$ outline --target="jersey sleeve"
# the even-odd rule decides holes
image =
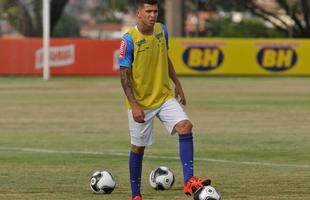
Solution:
[[[119,57],[118,58],[118,63],[120,67],[124,67],[131,68],[131,67],[133,60],[134,48],[133,41],[129,33],[125,33],[121,41]]]
[[[161,25],[162,29],[163,29],[166,41],[167,50],[168,48],[169,50],[169,46],[168,43],[169,45],[168,40],[168,31],[166,25],[162,24]]]

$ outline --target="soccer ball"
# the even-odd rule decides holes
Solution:
[[[221,200],[221,196],[219,192],[213,187],[209,185],[210,186],[205,186],[196,191],[194,195],[194,200]]]
[[[156,190],[166,190],[170,189],[173,185],[175,180],[173,172],[167,167],[163,166],[161,166],[156,169],[150,172],[149,180],[151,187],[155,189]]]
[[[97,194],[108,194],[112,193],[116,185],[115,179],[111,173],[107,171],[97,171],[91,176],[90,181],[90,186],[93,192]]]

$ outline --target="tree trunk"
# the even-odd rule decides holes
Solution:
[[[51,35],[53,35],[53,33],[57,24],[61,17],[63,13],[65,7],[68,2],[68,0],[52,0],[51,3],[51,21]]]
[[[183,14],[182,10],[184,9],[183,2],[182,0],[168,0],[166,1],[165,2],[165,11],[166,9],[165,18],[167,19],[165,19],[167,27],[168,27],[169,33],[171,36],[180,37],[184,35],[183,33],[184,27],[184,21]]]

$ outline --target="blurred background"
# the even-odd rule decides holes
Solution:
[[[183,75],[305,75],[310,75],[308,54],[310,45],[310,17],[310,0],[169,0],[161,0],[159,4],[159,17],[158,21],[167,25],[169,34],[170,56],[174,62],[177,73]],[[0,0],[0,75],[39,75],[43,73],[55,75],[119,75],[117,60],[119,52],[119,46],[122,36],[128,29],[136,24],[135,0],[50,0],[50,31],[49,66],[51,70],[47,73],[47,63],[44,59],[44,52],[49,48],[43,48],[43,3],[48,1],[28,0]]]
[[[174,62],[177,73],[183,75],[301,75],[310,75],[308,53],[310,49],[310,18],[310,0],[305,0],[161,0],[159,4],[159,17],[158,21],[167,25],[169,34],[170,56]],[[42,74],[61,75],[118,75],[119,69],[117,62],[120,41],[123,35],[128,29],[136,24],[135,9],[135,1],[113,0],[48,0],[50,4],[50,34],[49,62],[50,72],[47,72],[47,63],[44,59],[44,52],[48,49],[43,47],[43,3],[48,1],[28,0],[0,0],[0,75],[38,75]]]
[[[160,7],[159,21],[167,24],[172,36],[193,37],[231,37],[292,38],[310,38],[310,0],[304,0],[195,0],[161,0]],[[52,37],[60,37],[102,39],[121,38],[121,35],[131,26],[135,23],[135,8],[133,0],[51,0],[51,33]],[[0,37],[40,37],[42,34],[42,1],[34,0],[0,0]]]

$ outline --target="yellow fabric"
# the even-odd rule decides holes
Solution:
[[[129,34],[131,35],[134,45],[134,59],[131,68],[131,76],[134,96],[137,101],[142,107],[144,109],[153,109],[161,106],[165,102],[173,97],[173,93],[171,89],[170,84],[168,64],[168,54],[166,44],[166,40],[162,29],[160,23],[156,23],[154,26],[154,31],[152,35],[144,35],[140,33],[136,27],[134,27],[129,30]],[[126,98],[127,103],[127,107],[130,108],[130,104]]]

